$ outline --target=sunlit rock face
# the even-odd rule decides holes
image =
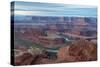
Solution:
[[[59,61],[85,61],[88,60],[86,61],[95,60],[97,59],[97,48],[96,44],[93,43],[89,41],[83,40],[79,40],[81,41],[74,42],[74,43],[70,45],[59,49],[58,56]]]
[[[94,61],[92,60],[97,60],[97,45],[93,42],[85,40],[77,40],[79,41],[74,41],[72,44],[68,45],[64,46],[66,47],[61,47],[57,53],[57,58],[53,59],[50,59],[48,53],[45,52],[41,54],[41,53],[38,52],[38,54],[35,53],[36,52],[38,51],[35,49],[35,52],[33,51],[32,53],[28,52],[24,53],[21,55],[16,57],[15,61],[15,65],[22,65],[37,64],[44,64],[55,63],[66,62],[81,61],[92,61],[90,60]]]

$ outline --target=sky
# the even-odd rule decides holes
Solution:
[[[92,6],[80,5],[64,4],[60,4],[48,3],[32,2],[20,2],[22,1],[18,2],[20,1],[15,1],[14,4],[14,8],[11,8],[13,10],[14,9],[14,15],[16,16],[20,15],[27,16],[62,16],[77,17],[96,17],[97,15],[97,10],[96,6]]]

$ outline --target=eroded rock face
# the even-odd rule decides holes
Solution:
[[[81,61],[85,61],[96,60],[97,58],[97,48],[96,44],[95,44],[90,41],[82,40],[78,40],[80,41],[76,41],[71,44],[64,47],[60,48],[58,53],[57,54],[57,58],[55,59],[51,59],[49,58],[47,53],[44,53],[40,54],[42,53],[37,54],[33,53],[35,54],[28,53],[25,53],[20,56],[15,58],[15,65],[22,65],[37,64],[46,64],[55,63],[66,62]]]
[[[22,55],[15,58],[14,64],[17,65],[24,65],[37,64],[43,64],[51,62],[50,61],[47,56],[48,55],[42,54],[37,54],[39,55],[35,54],[33,56],[33,54],[26,52],[28,53],[23,53]]]
[[[59,49],[58,56],[59,61],[83,61],[96,60],[97,58],[97,48],[96,44],[93,43],[89,41],[83,40],[79,40],[81,41],[74,42],[74,43],[70,45]]]
[[[31,63],[35,58],[37,56],[34,55],[33,57],[33,55],[29,53],[26,53],[22,54],[22,55],[15,58],[14,64],[17,65],[27,65],[31,64]]]

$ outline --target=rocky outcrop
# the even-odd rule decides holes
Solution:
[[[64,47],[60,48],[57,54],[57,58],[55,59],[53,59],[49,58],[48,54],[44,52],[45,53],[39,53],[38,51],[38,54],[34,53],[34,50],[32,55],[32,53],[24,53],[24,54],[20,56],[15,58],[15,65],[22,65],[37,64],[46,64],[55,63],[68,62],[85,61],[97,60],[97,45],[90,41],[84,40],[78,40],[80,41],[76,41],[71,44]]]
[[[66,62],[73,61],[85,61],[96,60],[97,58],[97,48],[96,44],[93,43],[89,41],[83,40],[79,40],[81,41],[74,42],[74,43],[70,45],[59,49],[58,56],[58,60],[61,61],[68,61]]]
[[[16,65],[27,65],[31,64],[31,63],[35,58],[37,56],[34,55],[33,57],[33,55],[29,53],[26,53],[22,54],[22,55],[15,58],[14,63]]]

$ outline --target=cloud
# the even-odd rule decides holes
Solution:
[[[97,15],[96,11],[97,13],[97,8],[92,6],[88,6],[76,5],[72,5],[58,4],[45,3],[31,2],[15,2],[14,10],[14,14],[17,15],[23,15],[38,16],[78,16],[85,17],[83,16],[88,17],[96,17]],[[13,11],[13,8],[12,9]]]

